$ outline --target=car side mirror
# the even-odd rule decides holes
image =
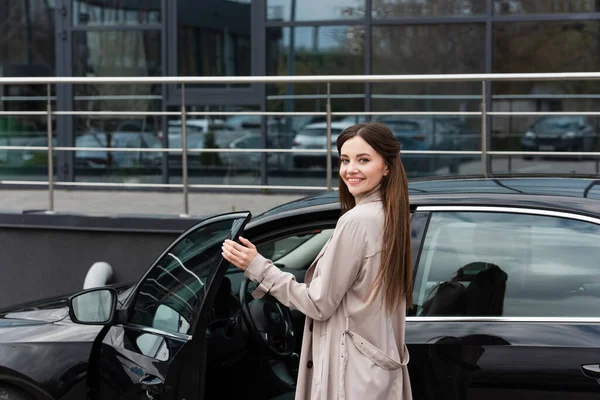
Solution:
[[[68,299],[69,315],[72,321],[79,324],[98,325],[102,325],[107,324],[113,321],[115,315],[117,296],[117,292],[111,288],[96,288],[80,292],[72,296]]]

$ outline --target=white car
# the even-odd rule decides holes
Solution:
[[[219,155],[223,164],[233,168],[247,168],[256,169],[260,168],[261,159],[262,153],[258,151],[256,152],[250,152],[246,153],[236,152],[225,152],[219,153]],[[231,142],[227,147],[234,149],[261,149],[263,146],[261,135],[256,133],[249,133]],[[277,167],[281,168],[285,167],[284,158],[288,154],[276,153],[267,153],[267,163],[268,167]],[[267,148],[271,148],[273,147],[267,144]]]
[[[293,164],[295,168],[306,168],[315,166],[326,167],[326,153],[313,153],[301,152],[301,150],[308,149],[313,150],[318,149],[325,150],[327,147],[327,123],[322,123],[316,123],[307,125],[298,132],[294,138],[292,148],[299,151],[293,154]],[[336,141],[338,136],[345,128],[354,124],[354,122],[346,121],[331,122],[332,161],[334,166],[338,163],[339,157],[336,146]]]

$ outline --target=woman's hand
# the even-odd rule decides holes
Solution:
[[[239,237],[241,244],[235,242],[231,240],[227,240],[223,243],[222,250],[222,256],[233,265],[244,271],[249,265],[258,253],[255,246],[248,240],[242,237]]]

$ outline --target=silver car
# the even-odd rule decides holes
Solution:
[[[313,123],[305,126],[294,138],[292,149],[299,150],[309,149],[313,150],[317,149],[324,150],[327,148],[327,123]],[[315,166],[322,167],[326,166],[326,153],[311,153],[299,151],[293,154],[293,166],[296,168],[307,168]],[[339,156],[335,144],[337,138],[342,131],[354,123],[347,121],[340,122],[331,122],[332,160],[334,166],[339,162]]]

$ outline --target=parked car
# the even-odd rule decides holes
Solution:
[[[457,131],[444,122],[428,116],[385,116],[377,119],[377,122],[383,123],[389,127],[402,145],[402,150],[446,150],[450,151],[459,150],[459,141]],[[460,155],[434,155],[404,154],[402,157],[407,171],[421,173],[432,173],[443,167],[448,167],[451,174],[457,173],[460,163]]]
[[[216,123],[211,125],[205,124],[206,120],[200,120],[200,127],[193,124],[190,125],[188,120],[186,133],[187,137],[187,148],[191,150],[225,148],[229,146],[231,142],[245,135],[247,131],[237,130],[223,123]],[[220,154],[214,153],[188,152],[188,167],[193,168],[198,168],[204,166],[217,165],[220,159]],[[171,149],[182,148],[182,129],[181,122],[177,121],[180,123],[168,126],[168,147]],[[170,168],[181,168],[182,162],[181,151],[169,151],[168,156]]]
[[[232,126],[228,125],[225,120],[221,119],[188,118],[186,121],[186,125],[187,133],[191,134],[196,133],[205,133],[214,130],[235,130]],[[179,133],[182,126],[182,120],[168,120],[168,126],[170,127],[179,128]]]
[[[126,168],[159,167],[162,161],[162,156],[160,152],[155,152],[133,151],[129,152],[117,151],[75,150],[75,161],[78,168]],[[75,147],[90,148],[106,148],[108,141],[107,136],[110,136],[110,148],[158,148],[162,147],[155,134],[148,132],[124,132],[116,131],[108,135],[104,132],[96,131],[91,131],[76,137],[75,142]]]
[[[476,130],[465,120],[459,117],[443,117],[436,117],[437,120],[445,124],[449,127],[456,140],[456,147],[461,150],[472,151],[481,151],[481,138],[482,136],[480,128]],[[472,159],[471,156],[467,156],[467,159]]]
[[[409,184],[414,276],[413,294],[414,306],[407,317],[406,342],[410,353],[409,372],[414,399],[598,399],[600,370],[600,180],[577,178],[498,178],[467,178],[414,181]],[[236,212],[207,218],[187,231],[165,249],[137,284],[90,289],[73,295],[11,307],[0,312],[0,390],[6,400],[45,399],[178,399],[293,398],[304,317],[296,310],[289,310],[269,297],[253,300],[249,293],[257,286],[221,258],[221,244],[226,237],[236,239],[240,233],[254,242],[260,252],[302,282],[308,266],[331,235],[340,213],[336,192],[327,192],[276,207],[252,219],[249,212]]]
[[[213,133],[216,141],[222,144],[231,142],[235,138],[239,137],[245,133],[244,129],[239,129],[226,123],[226,121],[221,119],[215,119],[211,120],[205,119],[186,119],[186,134],[188,135]],[[182,130],[182,120],[170,120],[168,123],[168,143],[179,140],[181,140]],[[162,131],[159,135],[159,139],[162,140]]]
[[[549,116],[538,119],[523,136],[521,140],[521,147],[523,151],[547,151],[551,152],[558,151],[589,152],[595,151],[598,133],[585,116]],[[524,159],[532,159],[532,156],[525,156]]]
[[[296,168],[306,168],[316,166],[325,167],[327,158],[325,153],[310,153],[300,151],[305,149],[316,150],[314,149],[326,150],[327,146],[327,125],[326,121],[307,125],[298,132],[294,138],[292,148],[299,151],[292,155],[293,166]],[[331,122],[331,133],[332,163],[335,167],[339,162],[339,156],[336,145],[336,141],[338,136],[345,128],[353,124],[349,122]]]
[[[219,156],[223,164],[233,168],[241,168],[256,169],[260,168],[262,153],[257,151],[248,153],[236,152],[220,152]],[[250,133],[232,141],[227,147],[231,149],[259,149],[264,148],[261,135],[257,133]],[[289,154],[281,153],[267,153],[267,164],[270,168],[279,166],[284,167],[285,165],[284,159]],[[267,148],[273,148],[272,143],[267,143]]]
[[[196,132],[188,134],[186,144],[188,149],[220,148],[220,146],[214,141],[214,137],[209,137],[207,133]],[[174,150],[167,153],[169,168],[181,168],[183,163],[182,158],[182,151]],[[200,168],[203,164],[203,153],[196,152],[187,152],[187,160],[188,168]],[[178,149],[182,148],[182,138],[181,134],[172,134],[175,129],[170,128],[169,142],[168,145],[169,149]],[[205,154],[204,159],[211,159],[213,160],[217,158],[213,153],[204,153]],[[214,162],[209,162],[209,164],[214,164]],[[211,155],[208,157],[205,155]]]

